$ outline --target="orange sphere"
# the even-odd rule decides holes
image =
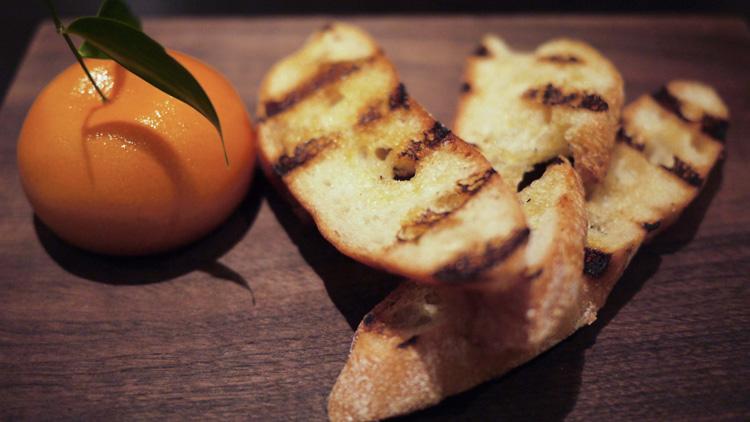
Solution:
[[[243,102],[231,85],[215,70],[204,63],[182,54],[170,52],[197,79],[212,101],[220,120],[230,166],[227,167],[218,132],[210,122],[189,106],[155,88],[110,60],[86,60],[87,66],[109,101],[104,103],[78,64],[72,65],[52,81],[36,99],[24,123],[18,143],[18,167],[23,188],[37,216],[53,231],[67,241],[86,250],[105,254],[128,255],[158,253],[188,244],[207,234],[230,216],[245,196],[252,178],[256,152],[252,125]]]

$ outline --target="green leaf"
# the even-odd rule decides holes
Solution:
[[[128,70],[162,91],[191,106],[209,120],[216,128],[220,136],[225,157],[228,166],[228,159],[218,116],[209,98],[196,79],[159,44],[141,31],[113,19],[100,17],[83,17],[73,21],[63,30],[64,34],[76,35],[84,39]]]
[[[142,29],[140,21],[125,2],[121,0],[105,0],[102,4],[97,14],[98,17],[101,17],[113,19],[139,30]],[[85,58],[109,59],[109,57],[87,41],[84,41],[78,49],[79,54]]]
[[[113,19],[139,30],[142,30],[141,22],[137,16],[136,16],[125,2],[121,0],[105,0],[102,4],[97,15],[99,17],[101,17]]]

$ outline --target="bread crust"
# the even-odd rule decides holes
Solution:
[[[495,280],[502,274],[507,283],[512,283],[523,268],[522,256],[529,233],[513,190],[505,184],[482,154],[439,123],[408,94],[391,63],[368,35],[353,26],[335,23],[315,33],[302,48],[273,67],[260,88],[258,139],[262,167],[270,179],[312,217],[322,235],[343,253],[368,265],[427,283],[467,283]]]

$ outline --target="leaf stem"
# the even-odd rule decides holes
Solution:
[[[69,35],[63,32],[65,29],[60,20],[52,4],[51,0],[45,0],[51,12],[58,34],[62,34],[67,44],[71,50],[87,76],[93,85],[98,94],[100,95],[104,103],[109,101],[107,98],[98,86],[86,66],[83,59],[77,50]]]

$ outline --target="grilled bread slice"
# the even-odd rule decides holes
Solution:
[[[583,42],[561,39],[542,44],[532,53],[512,51],[498,36],[488,35],[482,39],[480,46],[467,62],[457,116],[453,128],[457,134],[480,149],[507,183],[518,187],[525,174],[541,164],[560,155],[572,157],[586,187],[603,179],[607,169],[624,99],[622,78],[613,65],[597,51]]]
[[[408,95],[394,68],[368,34],[350,25],[332,24],[315,33],[301,49],[278,63],[270,70],[260,90],[258,137],[262,165],[268,177],[284,190],[312,216],[321,234],[343,253],[369,265],[424,282],[451,283],[486,279],[497,280],[498,273],[506,275],[505,280],[512,280],[523,268],[523,252],[529,233],[513,190],[504,183],[481,153],[446,129]]]
[[[532,358],[567,336],[588,320],[581,320],[583,252],[586,230],[583,189],[577,174],[567,160],[559,159],[549,165],[543,176],[520,193],[521,203],[532,231],[526,253],[525,283],[515,283],[512,288],[500,291],[487,284],[469,289],[455,286],[434,286],[405,282],[364,318],[355,334],[350,356],[329,397],[328,409],[330,421],[373,421],[407,413],[433,405],[445,398],[498,376]]]
[[[453,394],[500,375],[529,360],[593,320],[640,244],[672,223],[697,194],[709,172],[720,157],[730,113],[712,88],[695,82],[683,81],[671,83],[652,97],[642,97],[623,112],[623,128],[614,147],[610,168],[605,179],[588,193],[584,212],[559,164],[548,168],[543,177],[519,193],[532,236],[526,251],[530,284],[517,284],[509,291],[473,290],[404,283],[363,319],[355,334],[351,354],[329,397],[329,416],[332,421],[365,421],[378,420],[428,407]],[[588,218],[588,230],[575,227]],[[585,253],[579,250],[585,237]]]
[[[603,305],[607,295],[641,245],[675,222],[683,210],[698,194],[710,172],[722,155],[724,137],[728,126],[729,110],[712,87],[692,81],[673,81],[651,96],[643,96],[624,108],[622,126],[612,155],[611,166],[604,181],[596,186],[587,197],[586,207],[589,220],[585,272],[588,285],[598,287],[589,289],[593,294],[592,307],[597,309]]]

